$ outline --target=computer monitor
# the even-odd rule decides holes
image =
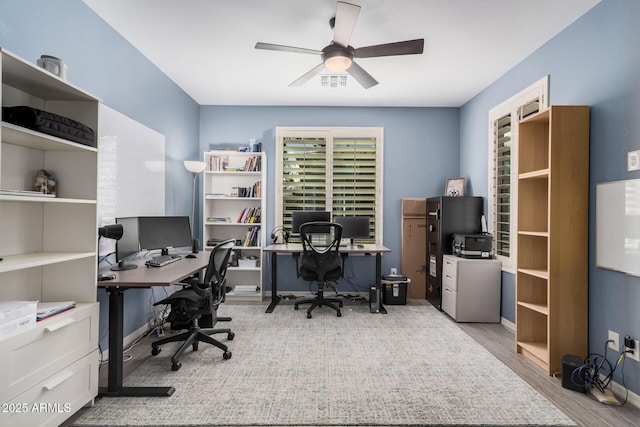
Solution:
[[[190,220],[188,216],[147,216],[138,218],[139,236],[140,250],[155,250],[160,249],[163,255],[168,254],[169,248],[188,247],[192,247],[192,237],[190,224]]]
[[[340,224],[342,227],[342,238],[350,238],[350,243],[353,247],[355,238],[370,238],[370,218],[367,216],[334,216],[334,222]]]
[[[138,253],[140,249],[138,237],[138,217],[125,217],[123,218],[116,218],[116,223],[123,225],[123,234],[121,238],[116,241],[116,258],[117,264],[111,267],[111,270],[115,271],[128,270],[137,268],[137,265],[133,264],[127,264],[125,261],[133,255]]]
[[[292,234],[299,234],[301,225],[308,222],[323,221],[327,222],[331,221],[331,213],[327,211],[305,210],[301,210],[297,211],[292,211],[292,228],[291,230]]]

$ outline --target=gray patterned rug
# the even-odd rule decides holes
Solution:
[[[241,426],[252,425],[285,426],[387,426],[396,425],[447,426],[458,425],[473,426],[576,425],[568,417],[466,334],[452,321],[430,306],[391,306],[387,315],[370,314],[366,305],[346,305],[339,319],[331,309],[315,309],[313,319],[307,319],[304,310],[294,311],[291,305],[279,305],[272,314],[265,314],[262,306],[229,305],[221,307],[219,314],[233,317],[233,322],[218,325],[233,328],[235,339],[227,342],[234,356],[224,361],[220,350],[203,343],[197,352],[187,351],[180,371],[170,371],[172,347],[167,345],[158,356],[151,357],[125,380],[125,385],[150,386],[174,385],[176,392],[169,398],[101,398],[75,422],[75,426]],[[219,337],[226,342],[226,334]]]

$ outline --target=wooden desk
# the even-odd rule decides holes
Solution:
[[[109,346],[108,387],[99,389],[99,395],[114,397],[126,396],[130,397],[155,396],[170,396],[176,390],[172,387],[123,387],[123,316],[124,291],[131,288],[149,288],[153,286],[168,286],[176,284],[182,280],[195,274],[207,267],[209,261],[210,251],[197,253],[195,258],[187,258],[183,255],[182,259],[162,267],[145,267],[146,258],[129,262],[138,265],[137,269],[118,271],[101,270],[101,273],[114,274],[115,278],[109,281],[97,281],[97,287],[105,288],[109,295]]]
[[[281,298],[277,295],[277,261],[278,255],[292,255],[296,256],[302,253],[302,244],[273,244],[266,247],[263,251],[271,253],[271,302],[267,308],[265,313],[271,313],[280,301]],[[352,256],[368,256],[375,255],[376,259],[376,285],[380,285],[381,279],[381,257],[383,253],[391,251],[383,245],[370,244],[366,244],[359,247],[356,245],[342,245],[338,248],[340,253]]]

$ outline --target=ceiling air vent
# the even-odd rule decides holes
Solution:
[[[347,83],[347,75],[321,75],[321,86],[324,87],[336,88],[337,87],[346,87]]]

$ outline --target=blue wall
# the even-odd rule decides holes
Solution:
[[[603,0],[599,5],[519,64],[461,108],[460,117],[461,172],[471,177],[476,184],[476,194],[486,196],[488,184],[477,186],[482,181],[487,182],[487,162],[476,162],[476,158],[487,158],[487,127],[489,110],[545,75],[550,75],[550,105],[591,105],[590,159],[589,250],[589,352],[603,354],[608,330],[619,332],[621,338],[627,334],[636,338],[640,337],[640,279],[595,267],[595,187],[598,182],[626,179],[640,178],[640,172],[626,172],[626,151],[640,149],[640,50],[637,45],[640,35],[640,2],[633,0]],[[503,273],[502,315],[515,322],[515,282],[513,274]],[[640,365],[635,361],[627,360],[624,368],[626,385],[636,394],[640,393]],[[614,379],[621,384],[621,369],[617,369]],[[617,354],[608,358],[613,361]]]
[[[405,197],[425,197],[443,194],[446,177],[458,176],[458,139],[459,109],[455,108],[292,107],[240,107],[202,106],[200,115],[201,129],[200,149],[204,151],[229,146],[235,147],[247,144],[249,138],[261,139],[267,156],[268,172],[267,232],[274,228],[275,162],[275,126],[321,126],[384,127],[384,177],[383,242],[392,251],[382,257],[382,273],[401,265],[401,199]],[[374,280],[373,260],[354,258],[350,263],[357,272],[353,281],[360,285],[356,290],[344,283],[340,284],[339,290],[365,291]],[[308,289],[308,283],[295,280],[295,266],[291,260],[282,256],[282,265],[279,269],[279,291]],[[264,276],[265,289],[270,289],[270,266],[266,265]]]

